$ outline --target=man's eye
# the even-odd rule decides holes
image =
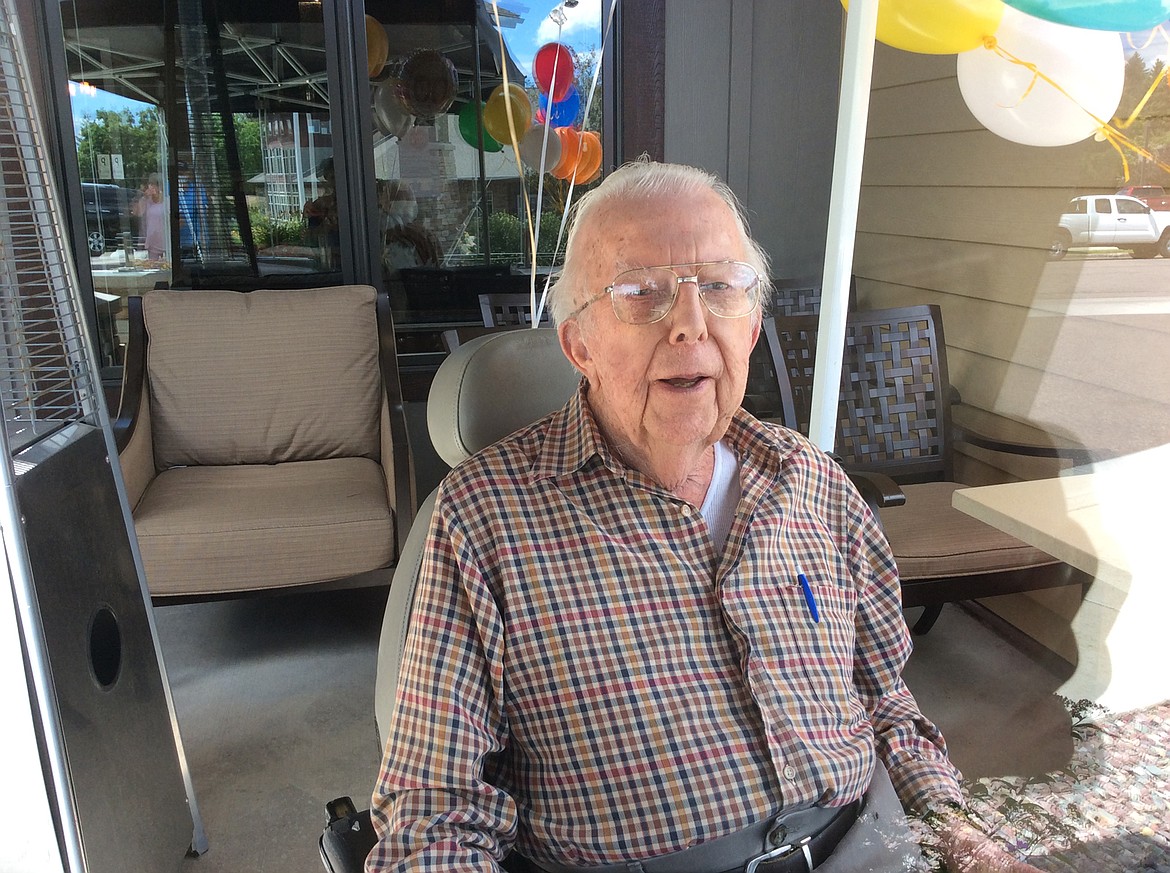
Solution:
[[[617,286],[614,288],[615,293],[625,298],[633,300],[655,296],[659,293],[658,289],[650,284],[628,284]]]
[[[713,281],[702,284],[701,288],[704,293],[722,293],[731,290],[732,286],[729,283],[720,281]]]

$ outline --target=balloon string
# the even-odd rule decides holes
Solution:
[[[1124,121],[1117,120],[1116,127],[1124,129],[1129,128],[1136,120],[1138,116],[1152,96],[1156,87],[1166,79],[1168,68],[1163,67],[1135,108],[1128,118]]]
[[[535,270],[535,240],[532,232],[533,220],[525,183],[523,166],[520,160],[517,132],[510,97],[511,90],[508,75],[508,60],[510,56],[505,45],[497,0],[491,0],[500,48],[500,52],[505,110],[512,148],[522,192],[527,221],[527,229],[533,252],[533,274]]]
[[[1130,179],[1129,164],[1121,144],[1111,132],[1103,130],[1104,139],[1117,152],[1122,164],[1124,181],[1128,182]]]
[[[1132,32],[1126,32],[1126,40],[1130,47],[1138,51],[1149,48],[1157,37],[1160,37],[1170,45],[1170,34],[1167,33],[1162,24],[1160,24],[1150,30],[1148,38],[1141,46],[1137,46],[1134,42]]]
[[[530,310],[535,313],[532,322],[533,329],[538,326],[543,315],[544,297],[547,293],[548,281],[546,277],[545,289],[538,304],[536,289],[536,283],[538,262],[537,257],[540,234],[540,218],[543,207],[544,177],[547,161],[547,146],[552,120],[553,91],[557,83],[557,72],[561,53],[559,49],[554,52],[553,67],[546,107],[538,176],[537,207],[536,211],[537,219],[532,237],[532,264],[530,272]],[[562,21],[558,18],[553,18],[557,23],[557,33],[555,42],[560,45],[562,30]],[[555,251],[553,261],[555,262]]]
[[[606,45],[609,41],[613,25],[618,0],[611,0],[608,16],[595,62],[593,74],[582,115],[582,130],[586,129],[587,122],[599,79]],[[553,264],[559,254],[566,230],[577,175],[575,170],[570,177],[570,184],[566,197],[553,254]],[[551,272],[545,279],[544,288],[534,321],[534,325],[538,323],[544,309],[549,292],[552,276]],[[578,163],[583,149],[583,140],[578,137]],[[546,115],[551,115],[551,100],[550,111]]]
[[[983,45],[1010,63],[1023,67],[1032,73],[1032,79],[1015,105],[1027,98],[1039,80],[1043,81],[1067,98],[1097,123],[1099,134],[1121,155],[1124,180],[1128,182],[1130,177],[1128,162],[1122,148],[1123,147],[1154,163],[1162,169],[1170,171],[1170,166],[1155,158],[1153,154],[1129,139],[1111,124],[1083,107],[1077,100],[1055,81],[1041,71],[1032,63],[1020,59],[999,45],[994,36],[986,36]],[[1121,128],[1128,124],[1119,124]]]

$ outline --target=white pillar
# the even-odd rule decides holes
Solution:
[[[845,330],[854,250],[858,206],[867,124],[878,7],[879,0],[850,0],[847,21],[828,225],[828,232],[816,353],[810,427],[810,439],[825,451],[832,451],[834,443]]]

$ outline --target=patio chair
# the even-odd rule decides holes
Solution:
[[[878,514],[899,568],[904,607],[926,607],[913,629],[920,634],[930,630],[945,603],[1073,584],[1088,585],[1089,577],[1055,558],[952,507],[951,494],[964,485],[954,480],[953,447],[949,408],[954,396],[949,384],[940,307],[924,306],[854,312],[848,315],[834,451]],[[818,319],[817,315],[778,316],[764,320],[765,343],[779,379],[786,425],[808,435]],[[1011,445],[997,444],[1000,451],[1011,451]]]
[[[757,417],[764,420],[786,422],[792,420],[793,410],[785,408],[772,355],[766,342],[760,341],[754,347],[750,357],[748,381],[742,406]],[[819,313],[822,290],[820,275],[799,277],[773,278],[773,292],[768,304],[768,313],[775,316],[812,315]],[[849,292],[849,309],[856,308],[856,277],[851,277]]]
[[[206,599],[288,589],[304,590],[389,584],[398,554],[396,528],[405,531],[412,517],[409,459],[394,360],[394,344],[388,299],[368,286],[342,286],[309,290],[207,291],[155,291],[129,299],[130,331],[120,410],[114,430],[148,587],[155,602]]]
[[[480,307],[484,325],[488,327],[523,326],[532,326],[532,310],[530,293],[498,292],[479,295]],[[546,306],[539,323],[546,326],[552,323]]]

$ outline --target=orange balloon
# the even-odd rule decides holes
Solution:
[[[371,79],[380,73],[387,60],[389,47],[388,36],[382,24],[372,16],[366,13],[365,17],[368,75]]]
[[[580,154],[580,135],[574,128],[568,127],[554,129],[561,141],[562,147],[562,159],[550,172],[555,178],[566,180],[572,176],[576,168]]]
[[[576,184],[582,184],[585,180],[593,177],[599,171],[602,159],[602,148],[600,139],[597,133],[593,131],[584,131],[580,133],[581,152],[573,177]]]

